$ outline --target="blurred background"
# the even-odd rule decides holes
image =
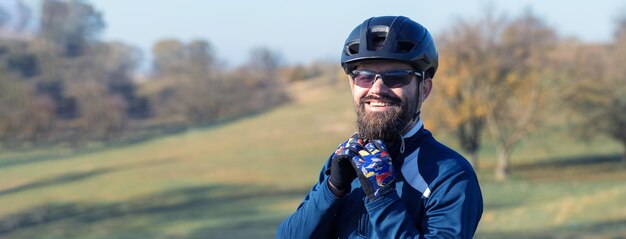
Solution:
[[[626,23],[626,4],[623,0],[584,2],[560,1],[386,1],[310,1],[240,1],[0,0],[0,217],[0,238],[272,238],[279,222],[294,211],[314,183],[323,164],[332,151],[356,129],[347,77],[338,66],[344,37],[357,25],[371,16],[404,15],[425,25],[435,37],[440,52],[440,67],[422,115],[426,125],[439,140],[464,154],[478,172],[486,207],[475,238],[626,238]]]

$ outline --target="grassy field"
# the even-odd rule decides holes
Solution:
[[[73,151],[61,148],[20,152],[0,151],[0,238],[272,238],[277,224],[295,209],[315,180],[322,164],[338,143],[352,132],[354,119],[348,88],[318,81],[310,81],[291,86],[290,90],[298,93],[293,102],[269,112],[228,123],[119,147]],[[621,160],[618,145],[602,139],[586,142],[575,139],[564,130],[536,133],[523,142],[514,155],[513,174],[508,182],[494,182],[491,168],[494,163],[494,148],[488,143],[481,152],[481,168],[479,174],[486,207],[476,238],[626,238],[626,165]],[[454,142],[442,136],[444,142],[455,147]]]

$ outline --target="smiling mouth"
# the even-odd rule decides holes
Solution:
[[[399,107],[401,101],[399,99],[387,96],[378,96],[370,95],[361,99],[361,103],[368,106],[368,108],[380,109],[384,109],[388,107]]]
[[[372,107],[384,107],[393,106],[397,105],[389,102],[388,102],[370,101],[372,102],[367,102],[365,103]]]

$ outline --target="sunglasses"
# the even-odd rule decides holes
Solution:
[[[413,76],[417,76],[423,78],[424,74],[410,70],[396,70],[381,72],[380,73],[367,70],[353,70],[350,74],[355,84],[356,85],[363,88],[371,88],[374,83],[379,76],[383,83],[383,84],[390,88],[396,88],[401,87],[410,83],[413,78]]]

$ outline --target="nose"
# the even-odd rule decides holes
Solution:
[[[381,76],[379,74],[375,79],[373,84],[369,91],[370,94],[376,94],[380,95],[387,94],[389,90],[389,88],[384,84]]]

